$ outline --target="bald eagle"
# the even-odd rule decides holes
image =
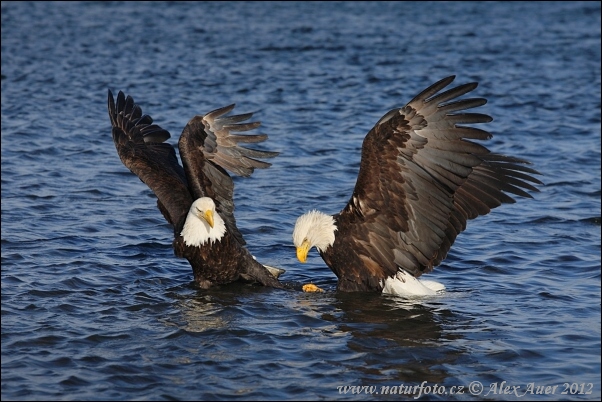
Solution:
[[[299,217],[295,223],[293,239],[299,261],[305,262],[310,248],[315,247],[325,262],[338,278],[337,289],[345,292],[372,291],[403,295],[433,295],[445,287],[437,282],[418,280],[421,275],[431,271],[445,259],[458,234],[465,230],[467,221],[486,214],[503,203],[516,202],[507,193],[532,198],[525,190],[538,191],[531,183],[543,184],[531,175],[539,173],[524,160],[491,152],[483,146],[470,140],[486,140],[492,138],[489,132],[462,124],[487,123],[493,119],[488,115],[463,111],[484,105],[487,101],[482,98],[457,99],[477,88],[478,83],[467,83],[442,92],[456,77],[451,75],[428,87],[402,108],[393,109],[384,115],[368,133],[363,141],[359,173],[353,193],[346,206],[338,214],[330,215],[314,210]]]
[[[233,181],[225,169],[241,176],[248,176],[257,168],[267,168],[271,164],[254,158],[268,158],[276,156],[277,152],[262,151],[241,147],[238,143],[257,143],[265,140],[267,135],[242,135],[237,133],[257,128],[260,122],[246,122],[253,113],[227,116],[234,108],[234,104],[191,119],[183,129],[178,145],[183,168],[179,163],[173,146],[165,142],[171,136],[168,131],[155,124],[150,116],[144,114],[132,97],[119,92],[115,101],[110,89],[108,95],[108,111],[112,126],[112,138],[121,161],[153,191],[157,198],[157,205],[166,220],[174,229],[173,247],[176,256],[187,259],[192,267],[195,283],[203,289],[240,280],[256,282],[266,286],[281,288],[281,284],[276,278],[283,270],[265,266],[256,261],[245,246],[245,241],[237,227],[233,213]]]

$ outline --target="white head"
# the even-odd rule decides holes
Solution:
[[[297,218],[293,233],[293,242],[297,250],[297,257],[301,263],[306,262],[308,252],[314,246],[320,251],[324,251],[335,242],[335,232],[337,228],[333,217],[317,210],[313,210]]]
[[[208,197],[203,197],[194,201],[190,208],[183,228],[181,234],[186,245],[191,246],[199,246],[205,244],[208,240],[212,244],[222,238],[226,230],[225,223],[216,211],[214,201]]]

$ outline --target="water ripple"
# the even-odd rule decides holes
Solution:
[[[386,386],[436,384],[449,388],[471,382],[550,385],[567,383],[596,384],[590,395],[537,395],[536,400],[598,400],[600,396],[600,4],[595,2],[529,3],[284,2],[280,3],[93,3],[2,2],[2,400],[82,399],[331,400],[400,399],[400,395],[371,395],[340,392],[338,387],[350,385]],[[443,263],[428,276],[447,285],[445,294],[419,301],[381,295],[337,293],[335,276],[314,252],[306,265],[297,264],[291,238],[295,217],[314,207],[335,214],[347,204],[357,178],[363,137],[386,110],[403,105],[429,82],[456,73],[460,82],[479,80],[478,95],[490,100],[482,112],[493,115],[491,149],[531,160],[544,182],[532,200],[518,200],[468,224]],[[106,109],[106,89],[130,92],[155,121],[171,132],[173,145],[190,117],[235,102],[241,111],[254,111],[270,141],[264,147],[282,152],[269,169],[255,172],[251,178],[234,178],[237,221],[254,256],[266,263],[287,269],[282,279],[295,290],[309,281],[326,290],[318,295],[235,284],[201,292],[193,286],[190,265],[172,254],[172,229],[163,220],[151,191],[121,164],[112,143]],[[427,400],[467,399],[459,395],[428,395]]]

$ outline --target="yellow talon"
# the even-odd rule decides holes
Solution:
[[[324,290],[315,285],[310,283],[311,284],[306,284],[302,286],[302,290],[305,292],[324,292]]]

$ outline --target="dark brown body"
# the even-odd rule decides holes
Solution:
[[[256,281],[264,285],[278,288],[282,287],[278,280],[271,275],[264,267],[254,259],[247,249],[239,244],[227,231],[222,239],[212,244],[206,244],[199,247],[186,245],[181,235],[176,236],[173,242],[174,251],[176,256],[187,259],[192,267],[195,282],[200,287],[206,289],[212,286],[226,284],[240,280],[252,282]]]

